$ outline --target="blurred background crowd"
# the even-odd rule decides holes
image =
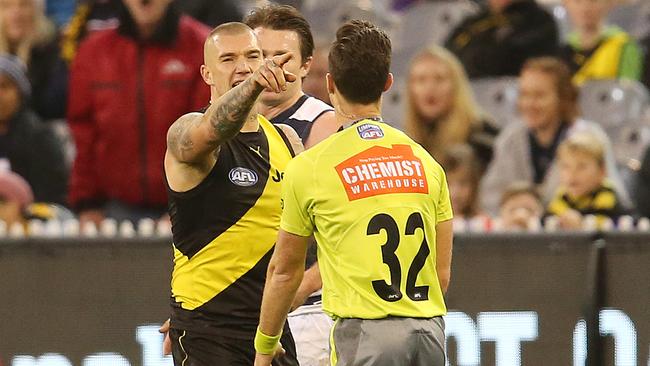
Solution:
[[[450,187],[457,231],[619,230],[650,230],[650,84],[650,2],[641,0],[438,0],[306,0],[278,2],[297,6],[310,21],[317,45],[311,70],[304,83],[305,92],[329,102],[325,86],[328,46],[338,25],[354,17],[369,20],[387,30],[393,41],[393,68],[396,84],[383,98],[383,120],[399,128],[425,147],[445,169]],[[0,0],[0,236],[50,235],[145,234],[169,232],[162,168],[168,126],[182,114],[201,109],[209,101],[209,91],[198,71],[203,59],[203,42],[212,27],[227,21],[238,21],[261,1],[205,0]]]

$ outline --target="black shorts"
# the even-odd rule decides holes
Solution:
[[[254,364],[255,354],[253,339],[245,340],[199,333],[171,328],[169,333],[172,344],[172,354],[175,366],[250,366]],[[272,366],[298,366],[294,339],[286,325],[280,341],[287,354],[274,360]]]

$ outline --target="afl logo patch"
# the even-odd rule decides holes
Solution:
[[[362,139],[370,140],[377,139],[384,137],[383,130],[378,126],[371,124],[364,124],[357,127],[357,131],[359,135]]]
[[[229,174],[229,178],[232,183],[236,185],[241,186],[247,187],[252,186],[257,183],[258,179],[257,174],[253,171],[249,169],[241,167],[237,167],[230,170]]]

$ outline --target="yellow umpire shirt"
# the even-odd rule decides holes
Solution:
[[[377,319],[389,316],[425,318],[444,315],[446,310],[436,271],[436,224],[453,218],[445,175],[442,168],[423,148],[397,129],[378,121],[364,119],[335,134],[293,159],[286,168],[282,190],[283,213],[280,226],[284,231],[301,236],[315,235],[318,246],[318,255],[323,284],[323,310],[334,317],[349,318]]]

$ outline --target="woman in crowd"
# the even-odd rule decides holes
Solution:
[[[65,113],[67,86],[67,67],[60,57],[57,34],[54,25],[45,17],[43,1],[35,0],[1,0],[0,5],[0,54],[10,54],[18,57],[28,68],[28,76],[33,88],[32,103],[36,112],[45,120],[60,119],[64,117]]]
[[[530,59],[524,66],[519,79],[519,94],[518,105],[521,122],[511,124],[502,131],[495,142],[494,157],[481,183],[481,200],[483,207],[491,213],[496,213],[503,189],[512,181],[525,181],[534,184],[540,192],[544,203],[548,202],[558,185],[558,173],[555,161],[557,147],[567,136],[579,131],[587,131],[601,139],[605,147],[605,159],[608,175],[625,203],[630,203],[617,172],[610,142],[602,129],[597,124],[578,118],[577,89],[571,82],[571,75],[567,66],[558,59],[547,57]]]
[[[478,106],[475,102],[464,69],[455,56],[440,46],[431,46],[421,51],[411,62],[408,74],[406,113],[404,123],[406,132],[417,142],[421,144],[434,158],[441,159],[445,150],[452,145],[466,143],[470,145],[481,162],[485,167],[492,157],[492,144],[498,130],[484,119]]]
[[[637,80],[641,78],[643,59],[643,54],[638,44],[626,33],[622,29],[612,26],[606,26],[605,20],[609,11],[615,4],[614,0],[564,0],[564,4],[567,10],[574,29],[568,36],[568,44],[562,47],[561,52],[562,59],[568,64],[574,75],[573,79],[577,86],[590,79],[612,79],[621,78]]]

